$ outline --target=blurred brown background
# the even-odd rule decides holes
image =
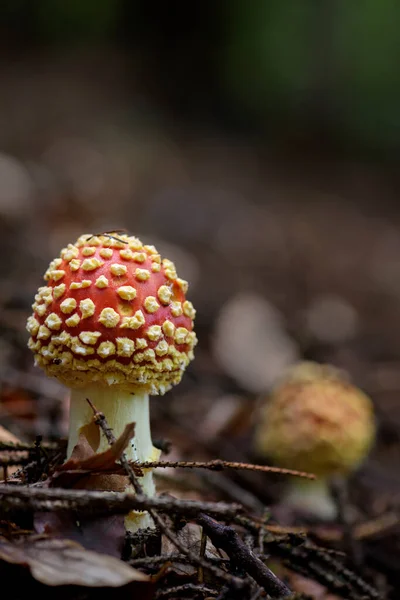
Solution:
[[[398,159],[400,146],[399,4],[393,0],[371,1],[319,0],[197,2],[149,2],[130,0],[3,0],[0,9],[0,288],[1,423],[29,439],[39,433],[50,438],[65,433],[64,390],[33,368],[24,326],[34,294],[49,261],[81,233],[94,233],[123,227],[156,246],[177,264],[178,272],[191,282],[189,296],[196,308],[199,344],[194,362],[180,387],[154,403],[155,433],[174,439],[182,454],[199,459],[201,443],[215,456],[218,449],[209,441],[222,431],[238,441],[239,458],[251,454],[251,408],[287,365],[300,358],[331,362],[348,370],[354,381],[372,395],[379,419],[379,440],[361,481],[385,504],[399,499],[400,381],[400,228]],[[171,424],[195,423],[199,446],[192,447]]]

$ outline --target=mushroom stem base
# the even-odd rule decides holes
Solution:
[[[297,480],[290,483],[286,489],[283,500],[284,504],[290,507],[297,512],[320,520],[329,521],[334,520],[337,516],[337,507],[330,492],[329,481],[325,478],[319,478],[315,480]]]
[[[158,460],[159,450],[153,447],[151,438],[149,412],[149,396],[145,394],[131,393],[123,390],[96,386],[91,386],[86,388],[71,390],[69,436],[67,458],[71,455],[73,449],[78,442],[79,434],[84,433],[94,451],[98,453],[105,451],[109,447],[109,443],[100,429],[93,421],[93,412],[86,399],[89,398],[97,410],[104,413],[108,424],[117,439],[123,433],[126,424],[135,422],[135,435],[124,452],[130,461],[136,460],[141,462]],[[146,527],[155,527],[148,513],[133,511],[125,518],[125,524],[128,531],[133,532]],[[152,497],[155,493],[155,487],[151,470],[149,468],[139,480],[145,494]]]

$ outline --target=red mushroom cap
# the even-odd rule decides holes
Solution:
[[[45,274],[46,286],[39,288],[33,306],[34,314],[28,319],[27,328],[31,336],[28,345],[35,354],[36,363],[48,373],[70,387],[81,387],[92,384],[118,385],[129,390],[135,389],[152,394],[162,394],[180,381],[185,368],[193,357],[193,349],[197,341],[193,331],[194,307],[185,297],[188,287],[187,282],[177,277],[174,263],[162,258],[153,246],[144,245],[136,237],[112,233],[99,235],[84,235],[61,251],[60,257],[53,260]]]

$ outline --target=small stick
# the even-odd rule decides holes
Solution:
[[[224,550],[230,557],[232,562],[239,567],[244,569],[268,594],[284,598],[291,596],[292,592],[246,545],[239,536],[233,527],[221,524],[205,514],[200,514],[197,518],[197,522],[200,524],[215,546]]]
[[[100,514],[112,511],[119,514],[126,513],[132,510],[141,510],[156,509],[162,512],[180,514],[184,516],[191,517],[205,511],[219,518],[225,518],[229,520],[243,510],[239,505],[231,504],[176,499],[172,497],[148,497],[144,495],[137,495],[131,492],[113,492],[89,490],[71,490],[59,488],[43,488],[31,486],[0,484],[0,508],[15,508],[39,510],[49,512],[53,511],[74,510],[86,513],[95,513]]]
[[[190,592],[197,594],[202,593],[209,596],[210,594],[215,598],[219,592],[203,585],[199,585],[191,583],[188,583],[180,585],[165,589],[161,589],[156,592],[155,597],[156,599],[161,598],[166,598],[171,595],[175,597],[181,597],[181,593]]]
[[[115,233],[126,233],[126,229],[116,229],[111,232],[105,232],[93,234],[86,238],[86,242],[90,242],[90,241],[93,237],[102,236],[110,238],[124,244],[128,244],[129,242],[125,240],[121,240],[121,239],[113,235],[110,234]]]
[[[360,600],[355,588],[362,592],[365,599],[378,600],[380,597],[379,592],[353,572],[346,568],[342,562],[337,560],[330,550],[318,546],[306,539],[297,538],[275,539],[271,540],[275,551],[281,559],[288,562],[290,568],[315,579],[333,591],[348,592],[349,599]],[[234,522],[255,533],[263,526],[267,532],[267,527],[246,517],[239,516],[234,518]],[[270,545],[269,541],[265,544]],[[338,577],[334,577],[335,573]]]
[[[26,444],[21,442],[17,443],[7,442],[0,442],[0,452],[7,451],[20,452],[24,452],[31,451],[35,447],[31,444]],[[58,442],[41,442],[41,449],[44,449],[52,451],[59,451],[64,446],[66,446],[66,440],[61,440]]]
[[[317,478],[314,474],[301,471],[270,466],[262,465],[256,465],[248,463],[227,461],[216,459],[217,460],[205,461],[149,461],[141,462],[137,461],[137,465],[141,468],[165,468],[169,467],[176,468],[195,468],[215,470],[231,469],[238,470],[259,471],[269,473],[277,473],[283,475],[290,475],[313,480]]]
[[[168,562],[182,564],[191,564],[190,558],[186,555],[175,553],[173,554],[168,554],[164,555],[139,558],[132,559],[128,561],[131,566],[138,566],[142,567],[155,566]],[[218,564],[224,564],[229,563],[229,558],[209,557],[208,560],[213,563]]]
[[[202,529],[201,536],[201,541],[200,545],[199,556],[204,559],[205,555],[207,542],[207,536],[204,530],[205,529]],[[204,571],[202,566],[199,566],[198,571],[198,582],[200,583],[204,583]]]

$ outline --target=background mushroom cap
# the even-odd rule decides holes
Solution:
[[[327,476],[346,473],[356,468],[362,461],[373,443],[375,431],[375,423],[372,402],[365,394],[339,376],[339,371],[326,365],[317,365],[305,362],[303,370],[298,364],[288,375],[287,379],[276,387],[267,403],[260,408],[259,420],[255,432],[255,446],[257,453],[268,455],[279,466],[312,472],[319,476]]]
[[[34,312],[27,322],[27,328],[31,336],[28,345],[35,355],[36,363],[48,373],[70,387],[81,387],[91,384],[118,385],[127,389],[136,389],[153,394],[161,394],[180,381],[185,368],[193,357],[193,349],[197,340],[193,331],[194,307],[185,297],[188,287],[188,283],[178,277],[173,262],[162,258],[153,246],[145,245],[137,238],[124,234],[112,233],[99,235],[82,235],[76,242],[61,250],[60,257],[52,261],[44,277],[48,285],[39,288],[32,307]]]

